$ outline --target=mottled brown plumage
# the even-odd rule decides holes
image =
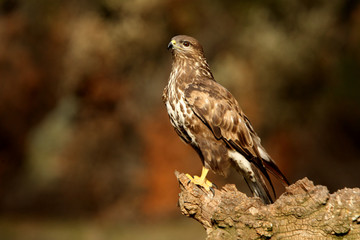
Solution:
[[[200,157],[205,169],[210,169],[216,173],[225,175],[230,165],[243,175],[253,194],[259,197],[266,203],[272,203],[272,198],[262,177],[261,173],[266,177],[274,193],[274,189],[270,180],[267,169],[286,184],[289,183],[262,146],[259,138],[252,127],[250,122],[240,108],[238,103],[228,90],[215,81],[205,58],[202,47],[196,39],[183,35],[179,35],[172,38],[168,46],[172,53],[173,59],[172,69],[168,84],[163,91],[163,100],[167,108],[171,123],[179,136],[196,150]],[[201,180],[205,179],[207,171],[202,174]]]

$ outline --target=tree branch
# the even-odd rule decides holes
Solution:
[[[340,239],[360,239],[360,188],[343,189],[331,194],[325,186],[314,186],[312,181],[305,178],[286,188],[286,192],[280,196],[276,202],[270,205],[264,205],[259,198],[249,197],[238,191],[234,184],[227,184],[221,190],[215,189],[215,194],[205,191],[189,181],[185,174],[174,172],[180,184],[179,204],[182,214],[194,219],[201,223],[207,232],[207,240],[228,239]]]

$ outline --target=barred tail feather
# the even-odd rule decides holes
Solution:
[[[253,181],[246,176],[244,176],[244,178],[246,182],[254,196],[256,196],[260,198],[265,204],[269,204],[273,203],[273,200],[269,192],[264,180],[259,171],[252,163],[253,169],[253,171],[255,175],[255,181]]]
[[[241,154],[235,151],[229,151],[229,156],[233,161],[232,163],[234,167],[244,178],[247,184],[252,192],[254,196],[258,196],[265,204],[271,204],[273,201],[265,182],[260,172],[260,171],[255,164],[250,162]],[[267,171],[264,168],[265,172]],[[271,182],[269,178],[270,184]]]

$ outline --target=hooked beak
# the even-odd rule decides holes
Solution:
[[[168,45],[167,48],[169,50],[174,48],[176,44],[176,41],[175,40],[171,40]]]

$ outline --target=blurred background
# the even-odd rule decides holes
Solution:
[[[121,0],[62,1],[58,0],[0,0],[0,239],[202,239],[206,236],[200,224],[180,215],[177,203],[179,190],[174,170],[200,175],[201,163],[194,151],[180,141],[170,124],[161,96],[170,72],[171,56],[166,47],[172,36],[179,34],[191,35],[201,41],[216,80],[229,89],[237,99],[259,134],[265,147],[292,183],[306,176],[315,183],[327,186],[331,192],[346,187],[360,187],[360,94],[360,4],[358,0],[265,1]],[[241,191],[249,192],[241,177],[232,172],[228,179],[210,174],[209,178],[220,187],[227,183],[236,183]],[[274,180],[279,195],[285,190]]]

